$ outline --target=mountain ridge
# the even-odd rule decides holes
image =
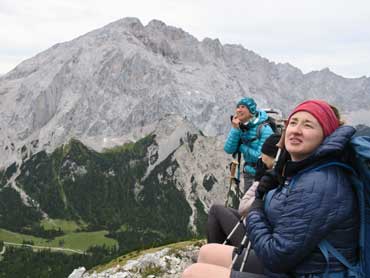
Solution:
[[[324,98],[338,107],[350,118],[365,124],[370,103],[362,101],[370,98],[370,78],[346,79],[325,69],[303,75],[299,69],[288,64],[276,64],[239,45],[221,44],[219,40],[206,38],[201,41],[181,29],[167,25],[159,20],[152,20],[145,27],[137,18],[124,18],[92,31],[68,42],[57,44],[20,64],[13,70],[0,77],[0,154],[3,158],[0,166],[9,165],[20,157],[23,145],[31,149],[52,151],[72,137],[88,142],[95,147],[102,147],[101,138],[114,142],[114,138],[130,137],[135,130],[145,129],[170,112],[184,116],[206,135],[225,137],[229,125],[228,120],[237,100],[244,96],[252,96],[260,107],[270,107],[279,108],[285,113],[298,102],[307,98]],[[32,142],[38,142],[37,148],[30,146]]]

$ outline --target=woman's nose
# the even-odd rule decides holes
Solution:
[[[303,127],[299,124],[297,124],[291,127],[291,132],[296,133],[301,133],[301,129],[302,131],[301,127]]]

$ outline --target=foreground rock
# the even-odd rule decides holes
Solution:
[[[186,267],[193,263],[194,258],[196,258],[201,244],[194,244],[179,249],[177,248],[165,248],[159,251],[142,255],[135,259],[129,260],[122,264],[117,263],[114,267],[109,268],[103,271],[95,271],[91,273],[87,273],[84,266],[74,270],[72,274],[68,278],[131,278],[148,277],[153,278],[157,277],[168,278],[180,278],[183,271]]]

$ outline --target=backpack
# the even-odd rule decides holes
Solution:
[[[326,240],[320,242],[319,247],[328,263],[328,257],[329,253],[349,269],[349,277],[358,278],[363,278],[370,277],[370,137],[366,136],[360,136],[358,137],[353,137],[350,142],[351,154],[352,156],[349,164],[337,162],[328,163],[327,165],[337,165],[349,170],[351,173],[350,178],[357,195],[360,213],[360,225],[359,248],[359,260],[358,264],[354,266],[350,265],[346,259]],[[330,277],[328,267],[323,278]],[[325,165],[321,165],[320,167],[325,167]]]
[[[269,125],[272,130],[274,134],[281,135],[284,128],[284,120],[281,111],[276,109],[269,108],[267,109],[263,109],[263,111],[265,111],[268,116],[268,118],[257,126],[256,132],[256,136],[250,139],[245,142],[239,142],[242,143],[247,144],[253,141],[258,140],[261,138],[261,134],[262,130],[263,127]],[[240,124],[240,129],[243,131],[247,130],[245,126],[242,124]]]
[[[274,133],[280,135],[282,134],[282,131],[284,127],[284,122],[282,114],[280,110],[274,109],[263,109],[263,111],[265,111],[268,116],[268,118],[262,123],[257,127],[256,135],[256,139],[260,139],[261,137],[261,130],[263,126],[269,125]]]
[[[352,138],[349,144],[351,156],[349,160],[351,162],[347,164],[340,162],[331,162],[312,168],[306,170],[308,171],[312,171],[335,165],[348,170],[350,174],[350,179],[357,196],[358,200],[360,215],[359,257],[359,262],[355,265],[351,265],[344,256],[331,245],[330,242],[324,239],[320,242],[318,246],[327,262],[327,267],[325,272],[323,278],[333,278],[337,277],[334,272],[330,274],[329,263],[329,253],[348,268],[348,278],[370,278],[370,137],[366,136],[351,137]],[[264,206],[266,210],[276,190],[276,189],[269,191],[265,198],[265,202]],[[294,184],[294,179],[290,182]]]

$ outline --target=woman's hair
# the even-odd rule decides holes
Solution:
[[[338,108],[333,105],[329,104],[330,107],[333,111],[338,120],[340,126],[344,125],[345,123],[345,121],[341,119],[341,116],[339,111]]]

